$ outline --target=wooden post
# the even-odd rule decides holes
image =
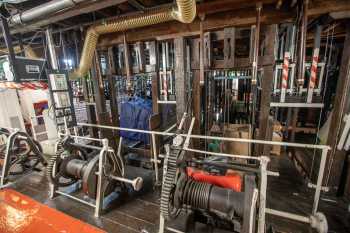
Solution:
[[[108,70],[107,77],[109,85],[110,101],[112,124],[114,126],[119,126],[119,122],[118,103],[117,101],[118,95],[117,91],[116,93],[115,84],[115,80],[113,77],[116,73],[114,55],[113,51],[113,47],[109,47],[108,50]],[[118,132],[117,130],[118,134],[114,134],[119,136],[119,130]]]
[[[177,123],[179,124],[183,115],[186,110],[186,106],[187,102],[186,93],[184,90],[186,90],[186,69],[185,54],[186,42],[184,38],[183,37],[179,37],[174,39],[175,59],[175,74],[176,80],[175,78],[176,94],[176,105]]]
[[[234,27],[232,28],[225,28],[224,31],[224,67],[226,68],[230,68],[234,67],[235,53],[235,29]]]
[[[156,41],[152,41],[149,45],[149,49],[151,65],[154,65],[154,69],[152,73],[152,99],[153,113],[155,114],[159,114],[160,112],[158,101],[159,93],[159,68],[158,63],[159,65],[158,58],[158,45]],[[152,64],[152,60],[153,62],[155,64]]]
[[[261,140],[270,140],[268,133],[269,120],[270,112],[270,107],[272,87],[274,71],[274,64],[270,64],[264,67],[263,76],[261,82],[261,100],[260,105],[259,128],[259,133],[258,138]],[[267,43],[266,48],[266,55],[273,55],[274,53],[275,40],[277,32],[277,25],[269,25],[267,28],[265,39]],[[256,155],[260,156],[262,153],[267,151],[269,149],[263,149],[268,146],[260,145]]]
[[[350,22],[349,19],[346,23],[346,36],[344,44],[339,75],[336,92],[337,93],[335,98],[332,119],[331,118],[330,128],[328,136],[327,143],[332,149],[328,154],[328,158],[325,173],[326,185],[332,187],[339,185],[340,178],[344,163],[346,154],[343,150],[341,151],[337,150],[336,146],[339,138],[342,132],[344,125],[343,119],[344,115],[349,113],[350,109],[350,99],[349,95],[350,89]]]
[[[104,94],[104,88],[103,83],[98,56],[98,52],[96,51],[95,50],[94,61],[93,59],[92,79],[94,88],[95,96],[95,100],[96,108],[98,123],[102,125],[111,125],[109,114],[106,107],[106,102]],[[113,135],[113,131],[106,129],[101,129],[101,136],[102,138],[106,138],[109,140],[109,144],[115,151],[117,150],[116,141]]]

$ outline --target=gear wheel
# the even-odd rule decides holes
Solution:
[[[176,187],[177,165],[177,161],[182,151],[180,147],[177,147],[171,146],[170,152],[168,156],[165,157],[164,164],[163,173],[164,175],[162,189],[161,194],[160,207],[160,211],[163,217],[167,220],[171,218],[175,218],[179,214],[180,210],[175,207],[173,203],[173,195]]]

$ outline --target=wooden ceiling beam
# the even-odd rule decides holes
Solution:
[[[199,36],[199,21],[197,18],[192,24],[184,24],[174,21],[142,28],[131,30],[127,32],[127,40],[130,42],[155,39],[160,40],[173,38],[179,36]],[[251,8],[232,11],[228,11],[207,15],[203,25],[205,31],[209,31],[218,30],[227,27],[241,27],[253,25],[255,22],[255,8],[251,6]],[[320,15],[339,11],[350,10],[350,4],[348,4],[348,0],[334,0],[330,5],[326,0],[310,6],[308,15],[312,18]],[[262,15],[261,19],[263,24],[269,24],[286,22],[290,22],[294,20],[296,13],[291,10],[287,12],[281,10],[277,10],[274,5],[272,6],[263,6]],[[122,34],[118,33],[112,33],[101,36],[99,43],[100,47],[110,46],[110,45],[122,43],[123,39]],[[203,5],[208,3],[202,3],[197,6],[202,12],[209,7],[203,7]],[[232,2],[235,0],[227,1],[225,2]]]

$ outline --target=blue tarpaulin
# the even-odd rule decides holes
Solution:
[[[120,126],[125,128],[129,128],[145,130],[149,130],[149,119],[152,114],[152,101],[150,100],[137,97],[133,97],[126,101],[121,103],[120,114]],[[147,134],[134,132],[125,131],[121,131],[120,133],[122,137],[132,140],[140,141],[148,145],[151,137]]]

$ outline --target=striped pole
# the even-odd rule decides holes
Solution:
[[[311,68],[311,72],[309,84],[308,90],[307,103],[311,103],[312,101],[313,94],[313,90],[314,90],[317,79],[317,67],[319,55],[319,48],[315,48],[313,54],[313,56]]]
[[[288,87],[288,80],[289,66],[289,62],[290,54],[289,52],[285,52],[284,56],[284,60],[282,70],[282,74],[281,91],[280,102],[285,102],[286,91]]]

